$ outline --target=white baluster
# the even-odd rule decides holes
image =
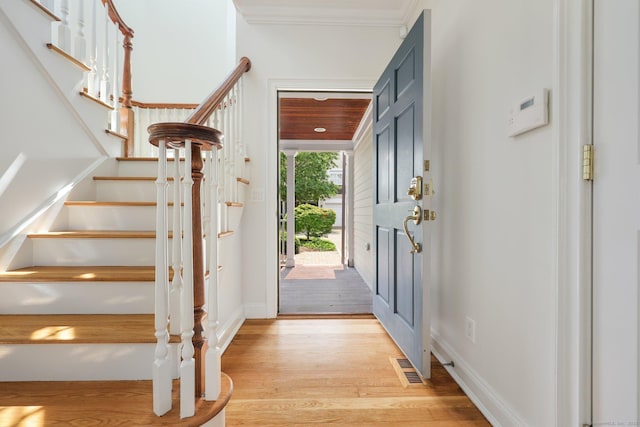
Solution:
[[[109,26],[110,21],[108,13],[108,4],[106,4],[104,8],[104,20],[105,26],[104,31],[105,31],[102,49],[102,71],[100,79],[100,100],[106,103],[110,103],[108,99],[111,93],[110,88],[109,63]]]
[[[220,391],[221,351],[217,335],[218,327],[218,244],[217,231],[218,213],[216,201],[217,197],[217,151],[214,147],[207,155],[208,171],[207,178],[209,182],[208,189],[208,195],[211,205],[208,212],[210,228],[207,235],[209,274],[209,279],[207,309],[207,351],[205,357],[205,400],[215,400],[219,397]]]
[[[142,144],[142,141],[148,140],[148,135],[146,130],[145,119],[147,115],[147,110],[141,108],[137,106],[133,106],[135,120],[134,133],[134,157],[144,157],[143,153],[146,152],[146,147],[150,147],[153,145],[146,143]],[[143,134],[147,136],[147,139],[143,138]]]
[[[241,202],[239,195],[239,190],[240,184],[236,179],[242,177],[240,170],[240,166],[243,161],[240,155],[241,153],[241,144],[239,128],[240,125],[239,120],[239,87],[237,82],[234,86],[234,105],[233,109],[234,113],[234,134],[235,138],[234,149],[234,174],[233,179],[235,191],[235,201]]]
[[[111,113],[111,129],[119,133],[119,118],[120,114],[119,107],[119,86],[118,57],[118,52],[119,38],[121,34],[116,26],[114,33],[113,63],[112,73],[113,77],[112,91],[111,94],[113,100],[111,105],[115,108]]]
[[[99,85],[97,71],[97,51],[98,47],[97,34],[97,1],[91,1],[91,42],[89,50],[89,66],[91,69],[87,76],[87,87],[89,95],[96,97],[98,96]],[[133,146],[136,147],[142,145],[137,143]],[[149,146],[152,144],[144,144]]]
[[[233,148],[233,138],[234,140],[232,124],[232,105],[231,92],[229,92],[225,99],[225,119],[224,130],[225,138],[224,157],[226,174],[225,175],[225,202],[233,201],[232,190],[232,186],[229,177],[231,170],[231,156]],[[227,213],[229,213],[228,209]]]
[[[173,277],[170,298],[170,330],[171,334],[179,334],[181,331],[181,306],[180,301],[183,284],[181,273],[182,262],[181,241],[182,232],[181,209],[180,162],[180,151],[174,148],[173,187],[173,228],[172,255]]]
[[[183,181],[184,212],[183,217],[183,285],[181,305],[182,351],[182,361],[180,367],[181,384],[180,389],[180,414],[181,418],[193,416],[195,412],[195,372],[194,347],[192,342],[194,323],[193,313],[194,309],[193,296],[194,277],[193,264],[192,206],[192,192],[193,180],[191,172],[191,141],[187,139],[185,143],[185,169]]]
[[[230,124],[232,144],[230,152],[230,175],[229,173],[231,187],[230,196],[233,202],[238,202],[237,191],[238,184],[237,181],[236,157],[237,149],[237,126],[236,103],[237,103],[235,86],[230,90],[231,106],[230,104],[231,112],[231,124]]]
[[[58,47],[68,52],[71,52],[71,30],[69,24],[69,0],[61,0],[60,7],[61,21],[58,27]]]
[[[225,203],[226,192],[225,187],[226,182],[225,175],[225,161],[227,146],[226,128],[225,127],[227,113],[224,100],[223,101],[220,108],[219,121],[220,119],[219,129],[225,136],[223,143],[223,147],[219,154],[219,169],[218,167],[219,175],[218,182],[219,187],[218,192],[218,198],[220,205],[220,231],[227,231],[225,216],[226,218],[227,207]]]
[[[240,158],[241,166],[241,177],[247,178],[246,173],[246,164],[245,160],[247,156],[246,145],[244,142],[244,116],[243,112],[244,104],[244,74],[239,81],[239,99],[240,97],[239,106],[239,136],[241,143],[241,160]]]
[[[76,59],[84,63],[87,58],[87,44],[85,34],[84,35],[85,23],[84,0],[78,1],[77,14],[77,29],[73,44],[74,46],[73,54]]]
[[[169,335],[167,330],[168,318],[168,301],[167,297],[168,287],[168,259],[167,238],[168,234],[167,209],[167,180],[166,151],[164,141],[159,141],[160,155],[158,162],[158,171],[156,183],[157,191],[156,232],[155,289],[155,336],[157,340],[153,370],[153,410],[156,415],[160,416],[171,410],[171,369],[169,357]]]

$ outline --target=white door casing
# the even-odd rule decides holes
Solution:
[[[638,425],[638,401],[639,381],[638,336],[640,229],[640,144],[638,128],[639,116],[639,38],[640,8],[637,0],[594,0],[594,56],[593,141],[595,153],[595,174],[593,186],[593,283],[592,425]]]

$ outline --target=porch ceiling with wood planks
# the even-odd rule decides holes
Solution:
[[[371,93],[340,93],[282,92],[279,98],[279,135],[281,149],[294,149],[314,151],[335,151],[353,148],[353,138],[364,117],[371,102]]]

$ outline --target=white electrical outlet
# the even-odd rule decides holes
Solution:
[[[471,342],[475,344],[475,331],[476,327],[475,320],[474,320],[467,316],[465,320],[465,335]]]

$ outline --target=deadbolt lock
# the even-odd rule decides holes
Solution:
[[[417,201],[422,199],[423,191],[423,181],[421,176],[416,176],[411,179],[410,185],[407,193],[412,199]]]

